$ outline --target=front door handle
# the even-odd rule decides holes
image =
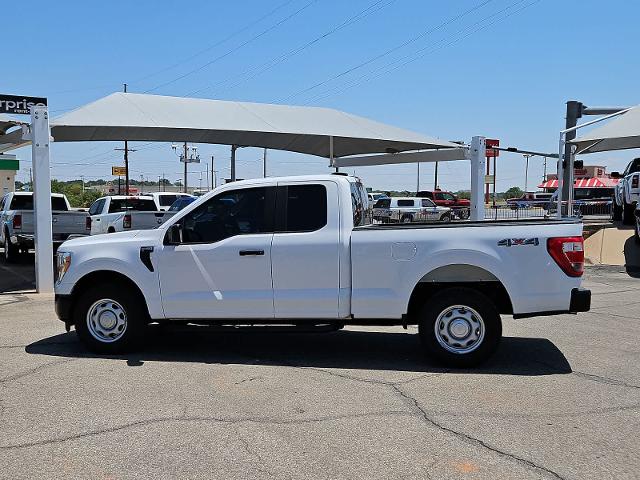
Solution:
[[[264,250],[242,250],[238,252],[240,256],[260,256],[264,255]]]

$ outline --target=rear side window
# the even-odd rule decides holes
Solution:
[[[149,198],[137,198],[118,199],[111,199],[109,207],[109,213],[129,211],[156,211],[156,206],[154,201]]]
[[[398,207],[412,207],[414,206],[414,202],[413,200],[409,200],[403,199],[405,200],[398,200],[397,203]]]
[[[327,193],[324,185],[314,184],[309,185],[300,185],[283,187],[286,192],[286,211],[284,231],[289,232],[306,232],[318,230],[324,227],[327,223]]]
[[[177,195],[158,195],[160,207],[161,206],[170,206],[178,199]]]
[[[366,192],[364,188],[360,182],[351,182],[350,185],[352,204],[353,220],[354,227],[370,224],[372,220],[372,213]]]
[[[99,199],[94,202],[90,207],[89,211],[89,215],[96,215],[101,213],[105,202],[105,201],[104,197],[103,199]]]
[[[429,199],[425,199],[427,198],[423,199],[422,200],[422,207],[435,207],[436,205]]]
[[[52,210],[59,211],[68,211],[67,205],[63,197],[52,197],[51,201],[52,205]]]
[[[12,210],[33,210],[34,206],[33,199],[33,195],[14,195],[9,209]],[[51,206],[52,210],[67,211],[67,207],[66,203],[62,197],[55,197],[51,196]]]
[[[387,198],[385,199],[381,199],[377,201],[374,205],[374,208],[389,208],[391,203],[391,199]]]

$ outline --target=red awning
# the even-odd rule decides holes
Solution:
[[[620,180],[606,177],[599,177],[597,178],[588,178],[576,179],[574,182],[574,188],[613,188]],[[538,185],[538,188],[558,188],[558,182],[557,178],[552,180],[549,180]]]

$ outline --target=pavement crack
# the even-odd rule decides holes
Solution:
[[[13,381],[26,377],[39,372],[48,368],[78,360],[77,358],[67,358],[46,363],[25,371],[0,379],[0,384],[4,384]]]
[[[578,377],[586,380],[593,381],[599,383],[618,386],[623,387],[636,389],[640,389],[639,385],[630,384],[621,380],[611,378],[583,372],[577,371],[573,371],[572,374]]]
[[[442,431],[452,434],[467,443],[484,448],[503,457],[508,458],[528,467],[542,472],[552,477],[561,480],[565,480],[562,476],[550,469],[535,463],[534,462],[505,451],[491,445],[482,440],[471,436],[465,433],[454,430],[439,423],[430,417],[425,410],[421,407],[416,399],[403,391],[400,387],[394,385],[393,388],[397,394],[407,401],[419,415],[427,423]]]
[[[170,422],[206,422],[233,425],[231,424],[247,423],[277,425],[292,425],[317,423],[370,417],[399,416],[412,416],[416,414],[403,410],[390,410],[374,412],[339,415],[329,415],[320,417],[301,419],[275,420],[276,419],[250,417],[230,418],[199,416],[171,416],[139,420],[119,425],[64,436],[28,442],[5,445],[0,445],[0,450],[11,450],[46,445],[55,444],[122,431],[128,429]]]

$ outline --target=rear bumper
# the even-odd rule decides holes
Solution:
[[[548,316],[572,313],[572,314],[589,311],[591,302],[591,290],[580,288],[574,288],[571,292],[569,310],[563,310],[545,311],[515,314],[514,313],[513,318],[517,319],[544,316]]]
[[[71,295],[65,295],[55,294],[55,310],[56,314],[59,319],[67,324],[72,324],[72,312],[73,300]]]

